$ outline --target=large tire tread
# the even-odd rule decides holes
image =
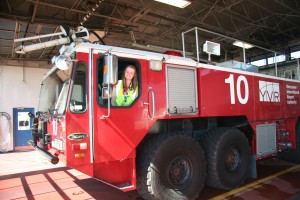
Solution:
[[[161,148],[168,143],[171,138],[175,137],[179,140],[189,138],[188,141],[194,143],[198,145],[200,149],[204,160],[204,154],[199,144],[195,140],[188,136],[176,133],[177,134],[163,134],[152,136],[150,136],[147,140],[142,142],[140,146],[137,150],[137,191],[143,199],[148,200],[152,200],[159,199],[153,190],[153,185],[151,178],[151,171],[150,167],[153,167],[152,164],[155,159]],[[204,185],[204,177],[201,185],[194,186],[199,188],[199,193],[195,194],[195,195],[188,198],[183,197],[179,199],[185,200],[190,199],[196,199]],[[173,196],[170,194],[172,196],[164,197],[164,199],[178,199],[178,196]],[[202,163],[205,165],[204,174],[206,170],[206,163]]]
[[[249,167],[251,153],[248,141],[244,135],[239,130],[225,127],[218,128],[214,128],[209,131],[201,138],[200,143],[204,150],[207,161],[207,169],[208,169],[207,173],[206,184],[212,187],[222,189],[232,189],[242,184],[245,180],[247,176],[247,173],[245,173],[245,169],[243,170],[241,180],[239,180],[234,185],[226,183],[226,181],[222,180],[222,174],[219,170],[220,165],[219,160],[219,155],[223,149],[219,149],[219,146],[226,137],[228,132],[232,131],[236,131],[235,134],[239,134],[239,136],[243,145],[246,145],[246,155],[250,154],[249,155],[249,159],[247,155],[245,161]]]

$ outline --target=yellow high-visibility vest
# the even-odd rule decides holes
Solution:
[[[134,92],[133,89],[130,90],[131,87],[129,87],[127,94],[124,95],[123,88],[123,84],[122,80],[119,80],[116,86],[116,93],[117,97],[116,98],[116,102],[117,106],[129,106],[135,99],[138,95],[138,85],[135,90]]]

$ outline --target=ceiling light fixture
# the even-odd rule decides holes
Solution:
[[[242,48],[249,49],[255,46],[239,41],[236,41],[232,44],[234,45]]]
[[[155,1],[163,3],[177,7],[181,8],[185,8],[187,6],[191,4],[191,2],[186,0],[155,0]]]

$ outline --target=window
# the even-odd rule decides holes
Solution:
[[[269,65],[271,65],[275,63],[278,63],[286,61],[286,55],[282,54],[280,55],[274,56],[274,54],[265,54],[263,55],[262,55],[250,58],[251,62],[250,62],[251,64],[259,67]]]
[[[69,86],[70,84],[70,80],[68,79],[63,85],[61,90],[56,104],[55,109],[57,112],[57,114],[63,114],[65,110],[66,106],[67,99]]]
[[[300,58],[300,51],[294,51],[296,52],[291,52],[291,59],[293,59]]]
[[[276,62],[277,63],[282,62],[286,60],[286,56],[284,55],[277,55],[279,56],[274,57],[276,56],[272,57],[269,57],[268,60],[268,64],[274,64]]]
[[[73,84],[71,96],[69,106],[70,111],[76,113],[80,113],[85,112],[87,103],[86,83],[86,74],[87,76],[86,70],[86,66],[84,63],[80,62],[79,62],[76,67],[76,69],[74,77],[74,84]]]
[[[263,59],[259,60],[253,61],[252,60],[251,65],[259,66],[258,67],[266,65],[266,59]]]
[[[110,107],[117,107],[121,106],[126,107],[133,105],[140,93],[139,94],[140,89],[139,85],[140,81],[140,69],[139,64],[136,60],[132,59],[124,58],[117,58],[117,70],[113,70],[110,75],[110,81],[114,76],[117,79],[114,84],[108,84],[104,83],[107,78],[104,76],[109,74],[104,74],[106,64],[104,64],[105,60],[107,59],[103,56],[98,59],[97,64],[98,75],[97,79],[98,87],[97,93],[99,106],[106,107],[108,106],[108,99],[110,102]],[[130,83],[129,86],[124,85],[124,80],[129,80]]]

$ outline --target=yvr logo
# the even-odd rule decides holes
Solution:
[[[266,81],[259,81],[259,97],[261,102],[280,102],[280,92],[279,83],[270,82]]]

